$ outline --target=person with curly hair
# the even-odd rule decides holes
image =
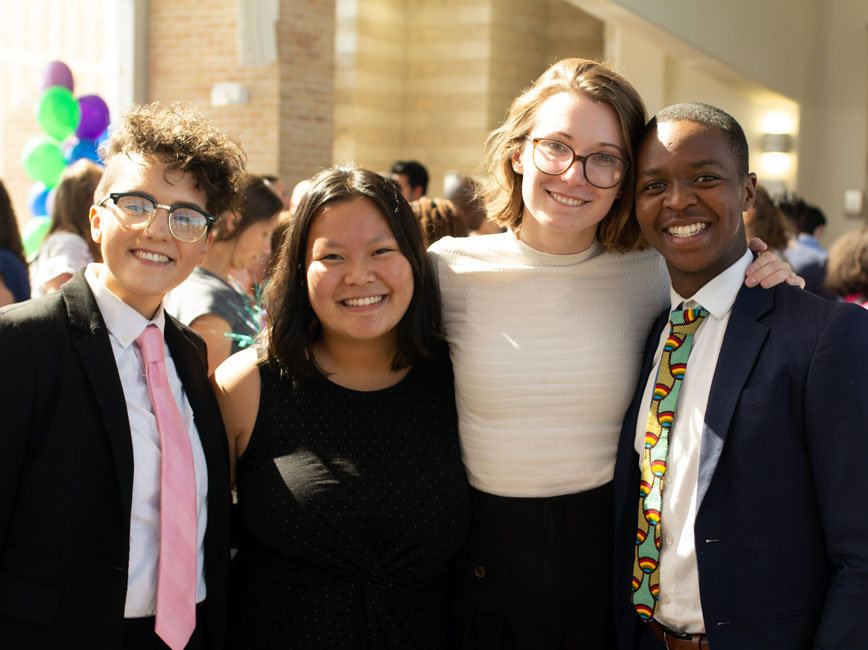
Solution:
[[[99,246],[90,238],[88,213],[93,202],[95,190],[103,174],[103,168],[90,160],[83,159],[74,163],[64,170],[58,183],[51,211],[51,222],[47,235],[40,245],[30,267],[30,278],[33,296],[38,297],[58,290],[80,268],[94,261],[100,261]]]
[[[4,184],[0,180],[0,307],[9,304],[25,300],[30,297],[30,289],[26,261],[17,220]]]
[[[99,245],[103,261],[79,270],[57,293],[0,309],[0,443],[0,593],[0,646],[11,648],[222,649],[226,617],[230,513],[229,466],[224,427],[208,379],[204,341],[163,311],[163,298],[206,258],[217,216],[235,209],[245,180],[245,156],[239,147],[190,106],[152,104],[132,107],[113,128],[103,153],[106,167],[89,212],[91,237]]]
[[[829,250],[825,286],[828,291],[848,302],[852,302],[868,308],[868,228],[863,227],[848,232],[835,241]]]
[[[436,198],[432,199],[424,196],[410,203],[410,207],[421,225],[427,247],[444,236],[463,237],[468,235],[468,229],[452,202],[446,199]]]

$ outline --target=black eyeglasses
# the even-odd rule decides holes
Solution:
[[[147,228],[153,220],[159,207],[167,210],[169,230],[173,237],[180,241],[192,243],[203,238],[218,218],[194,206],[185,204],[167,205],[160,204],[150,196],[137,192],[117,192],[109,194],[97,204],[102,208],[108,200],[113,201],[118,210],[113,212],[123,226],[138,229]]]
[[[536,168],[541,172],[548,175],[560,175],[567,171],[577,160],[581,162],[585,179],[592,185],[601,189],[606,189],[614,187],[620,183],[630,163],[610,153],[602,152],[595,152],[585,155],[579,155],[568,145],[559,141],[545,138],[530,138],[533,144],[533,161]]]

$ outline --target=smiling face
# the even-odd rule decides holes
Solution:
[[[328,203],[314,219],[309,230],[305,262],[309,302],[321,325],[323,343],[327,345],[335,341],[384,341],[394,345],[397,327],[412,300],[414,285],[410,263],[401,251],[388,223],[375,204],[366,199]]]
[[[704,285],[739,259],[746,249],[742,213],[752,207],[757,179],[753,174],[739,174],[735,157],[724,133],[715,128],[687,121],[673,121],[659,124],[642,141],[637,158],[636,214],[642,231],[649,243],[663,255],[667,262],[673,287],[681,296],[690,297]]]
[[[210,234],[193,243],[177,241],[169,232],[168,215],[161,207],[146,229],[135,229],[122,226],[112,211],[117,209],[110,200],[102,207],[92,207],[90,212],[91,234],[95,242],[99,243],[104,262],[99,278],[110,291],[147,318],[152,318],[166,293],[184,281],[197,265],[204,261],[211,239]],[[190,204],[205,210],[207,199],[205,192],[196,188],[191,175],[181,171],[166,172],[166,165],[158,160],[133,156],[115,156],[110,163],[111,183],[105,192],[140,192],[154,198],[159,204],[170,205],[181,203]]]
[[[619,186],[607,189],[597,188],[586,181],[581,162],[577,160],[565,173],[554,176],[541,173],[533,163],[533,145],[530,138],[546,138],[566,143],[579,155],[601,152],[608,153],[625,160],[629,159],[621,134],[618,118],[613,108],[584,95],[562,92],[548,98],[537,109],[535,122],[524,145],[513,155],[512,165],[515,172],[522,175],[522,196],[524,207],[519,238],[537,250],[559,254],[582,252],[594,242],[598,223],[607,215],[619,193]]]

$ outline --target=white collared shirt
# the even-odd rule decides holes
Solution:
[[[107,328],[125,398],[130,427],[134,465],[130,528],[129,569],[124,615],[129,618],[155,615],[160,533],[160,489],[161,455],[159,435],[149,393],[140,351],[133,342],[152,323],[164,332],[165,316],[162,305],[152,320],[148,320],[108,290],[99,278],[100,264],[92,263],[87,266],[85,277],[93,293]],[[197,528],[198,540],[197,563],[197,602],[204,600],[206,595],[204,575],[204,539],[207,523],[207,491],[208,481],[206,460],[193,417],[193,412],[179,378],[168,346],[164,343],[165,363],[169,384],[191,439],[197,490]]]
[[[671,305],[677,306],[682,303],[688,308],[700,305],[710,312],[695,333],[686,371],[680,390],[674,423],[669,435],[669,447],[661,516],[660,587],[658,606],[654,618],[664,626],[680,632],[705,633],[705,627],[701,607],[694,535],[701,439],[710,389],[732,307],[745,279],[745,272],[752,260],[751,252],[747,251],[740,259],[701,288],[695,295],[688,299],[671,290]],[[668,324],[662,331],[641,403],[648,406],[640,409],[637,417],[635,445],[641,463],[648,412],[664,343],[669,333]]]

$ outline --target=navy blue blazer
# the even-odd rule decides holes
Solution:
[[[820,299],[804,291],[783,284],[771,290],[741,288],[734,304],[713,378],[702,436],[694,534],[703,614],[711,648],[715,650],[779,650],[868,648],[868,438],[868,312],[860,307]],[[647,343],[639,384],[622,429],[615,472],[616,525],[615,564],[615,611],[619,650],[636,649],[642,624],[631,606],[631,587],[640,465],[634,446],[637,412],[649,406],[640,403],[660,334],[668,319],[665,313],[657,320]]]
[[[22,649],[114,649],[122,647],[123,619],[128,578],[130,517],[134,463],[126,404],[106,326],[81,270],[56,293],[0,309],[0,623],[0,647]],[[208,467],[208,521],[205,539],[205,575],[207,594],[200,624],[209,650],[218,650],[223,647],[228,583],[230,495],[227,440],[215,398],[207,378],[204,343],[193,331],[166,315],[164,335],[192,409]]]

